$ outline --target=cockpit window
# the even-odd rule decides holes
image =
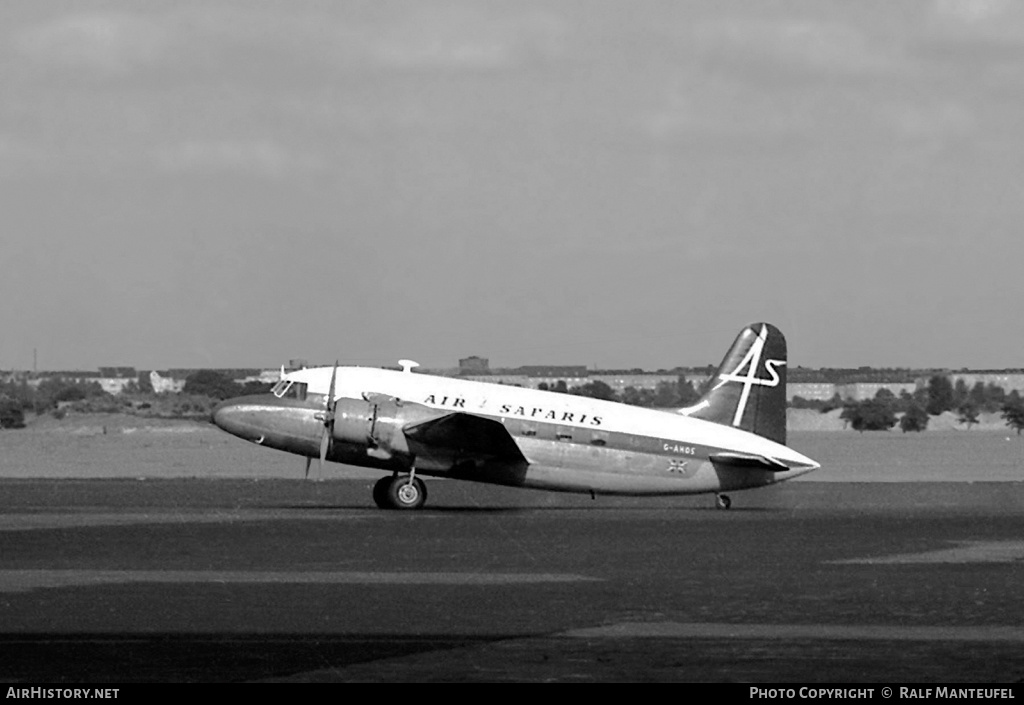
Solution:
[[[273,394],[279,398],[286,398],[302,400],[307,400],[308,383],[296,382],[289,380],[280,380],[272,389]]]
[[[280,379],[274,386],[271,391],[275,396],[279,397],[283,397],[286,392],[292,383],[290,380]]]

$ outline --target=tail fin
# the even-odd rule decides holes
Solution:
[[[713,378],[712,386],[694,406],[678,410],[680,414],[735,427],[757,434],[782,444],[786,443],[786,376],[787,350],[785,338],[779,329],[769,323],[756,323],[748,326],[738,335]]]

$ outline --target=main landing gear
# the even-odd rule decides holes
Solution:
[[[724,494],[716,494],[716,498],[715,502],[716,508],[722,510],[726,510],[730,508],[731,504],[731,500],[728,495]]]
[[[385,509],[413,510],[421,508],[426,501],[427,493],[425,484],[413,472],[409,475],[400,475],[396,473],[391,476],[382,478],[373,487],[373,498],[378,507]]]

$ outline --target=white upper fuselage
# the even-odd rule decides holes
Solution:
[[[763,456],[804,469],[780,473],[777,479],[785,479],[819,467],[816,462],[786,446],[740,429],[678,414],[574,395],[415,373],[363,367],[337,367],[334,398],[361,398],[365,394],[381,394],[440,410],[485,416],[503,421],[512,420],[531,421],[599,432],[625,434],[658,440],[666,453],[705,453],[710,450],[725,451]],[[327,396],[334,367],[303,369],[286,374],[283,379],[308,385],[307,393]]]

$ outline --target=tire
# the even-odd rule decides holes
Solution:
[[[731,500],[729,496],[724,494],[716,495],[716,508],[723,510],[728,510],[731,506]]]
[[[397,476],[389,479],[385,499],[388,508],[402,510],[412,510],[419,509],[425,504],[427,493],[425,484],[418,478],[414,477],[411,483],[408,476]]]

